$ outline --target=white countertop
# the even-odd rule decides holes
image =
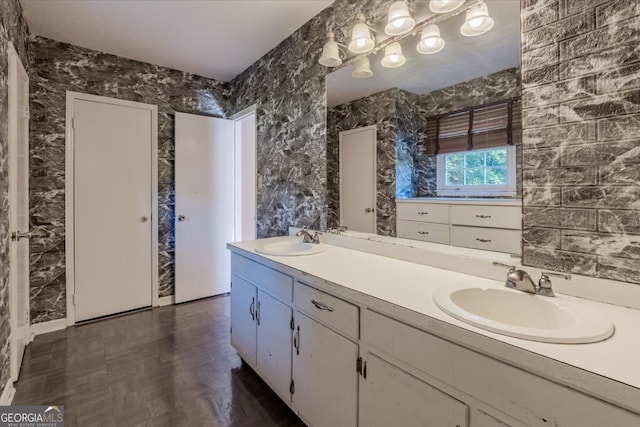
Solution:
[[[522,199],[504,198],[483,198],[439,197],[421,197],[419,198],[414,198],[396,199],[396,203],[419,202],[425,203],[448,204],[448,205],[455,204],[469,204],[490,205],[513,206],[522,206]]]
[[[530,341],[492,333],[457,320],[440,310],[433,301],[433,292],[441,285],[466,287],[475,286],[492,286],[499,288],[503,286],[503,282],[432,267],[332,245],[324,252],[307,256],[268,256],[255,252],[255,248],[267,240],[230,243],[230,249],[237,248],[355,291],[442,321],[449,324],[581,369],[634,388],[632,399],[638,398],[635,392],[640,391],[640,342],[638,329],[640,325],[640,311],[561,295],[555,297],[574,299],[599,311],[610,318],[615,324],[615,332],[612,337],[602,342],[587,344],[554,344]],[[640,407],[640,399],[635,405],[631,399],[631,407]],[[278,237],[268,240],[288,239],[292,237]],[[581,384],[583,388],[588,388],[588,384]]]

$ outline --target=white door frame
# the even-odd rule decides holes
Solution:
[[[257,159],[257,104],[255,104],[239,112],[232,115],[230,119],[234,121],[234,156],[235,160],[234,171],[234,208],[237,202],[236,197],[238,193],[238,183],[236,179],[239,170],[242,171],[242,163],[238,156],[239,146],[242,142],[235,132],[235,123],[249,116],[253,115],[255,119],[255,123],[256,127],[255,132],[255,137],[253,154],[254,170],[254,177],[253,177],[255,193],[253,203],[253,221],[254,239],[257,234],[257,198],[259,185],[258,184],[258,175],[257,171],[258,166]],[[242,224],[236,224],[234,226],[234,239],[237,240],[240,233],[239,232],[242,228]],[[238,216],[238,212],[235,212],[234,221],[237,221]],[[242,240],[246,240],[244,236]]]
[[[13,106],[17,104],[18,92],[23,88],[17,88],[18,74],[23,74],[27,81],[26,98],[29,99],[28,89],[29,79],[19,56],[12,43],[8,41],[8,50],[7,54],[9,70],[8,89],[8,139],[9,161],[9,219],[9,232],[20,231],[25,233],[29,230],[18,230],[17,219],[12,211],[18,203],[18,153],[19,143],[17,134],[18,128],[18,113]],[[19,307],[18,291],[20,285],[18,275],[11,263],[15,260],[14,256],[16,249],[12,246],[16,243],[10,243],[9,304],[10,326],[10,380],[14,382],[18,380],[20,361],[16,360],[15,347],[21,339],[26,344],[29,340],[30,329],[29,275],[23,284],[27,303],[27,307]],[[19,309],[26,309],[27,324],[23,331],[18,329],[18,315]],[[21,141],[27,144],[26,150],[28,156],[28,134],[26,141]],[[30,261],[26,259],[27,267]],[[26,179],[29,180],[27,171]],[[29,112],[27,108],[27,117]]]
[[[345,131],[341,131],[339,134],[339,185],[340,209],[339,213],[342,220],[343,216],[343,182],[342,180],[344,163],[342,157],[343,136],[368,130],[373,130],[374,137],[373,140],[373,148],[374,152],[373,159],[373,176],[371,177],[373,185],[373,195],[372,193],[373,207],[374,211],[372,217],[374,234],[377,229],[377,213],[378,209],[377,204],[377,125],[371,125],[369,126],[361,127]]]
[[[74,237],[75,233],[74,224],[74,156],[75,147],[72,124],[75,113],[74,109],[75,99],[150,110],[152,119],[151,130],[151,209],[151,262],[151,278],[152,306],[159,306],[158,261],[158,126],[157,115],[158,109],[157,105],[148,104],[70,91],[66,91],[66,120],[65,125],[66,133],[65,156],[66,163],[65,168],[65,237],[67,316],[67,326],[75,325],[75,307],[73,299],[75,292],[75,258]]]

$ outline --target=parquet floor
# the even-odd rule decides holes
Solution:
[[[179,305],[157,308],[38,336],[27,348],[20,378],[16,385],[15,405],[40,404],[65,405],[65,427],[116,426],[190,426],[305,426],[252,370],[243,363],[229,343],[229,296],[222,296]]]

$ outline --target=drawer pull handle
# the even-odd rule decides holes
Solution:
[[[428,235],[429,233],[430,232],[422,231],[418,231],[418,234],[424,235]]]
[[[250,305],[249,310],[252,317],[252,320],[255,320],[255,298],[256,297],[252,298],[252,302]]]
[[[318,301],[314,299],[310,301],[312,302],[312,304],[317,308],[321,310],[330,311],[328,312],[333,312],[334,310],[333,308],[329,306],[324,303]]]
[[[294,347],[296,350],[296,354],[299,355],[300,353],[300,328],[298,325],[297,330],[298,331],[294,334],[293,341]]]
[[[476,238],[476,240],[482,243],[488,243],[492,241],[490,239],[486,239]]]
[[[490,215],[486,215],[476,214],[475,217],[478,218],[484,219],[491,218],[491,216]]]
[[[429,213],[430,212],[418,211],[417,214],[420,215],[428,215]]]

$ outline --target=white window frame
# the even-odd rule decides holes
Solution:
[[[512,145],[496,147],[480,150],[473,150],[478,152],[483,151],[488,151],[501,148],[507,148],[507,184],[503,185],[476,185],[470,186],[446,185],[446,171],[445,156],[458,153],[453,153],[437,154],[437,161],[436,192],[437,196],[464,196],[468,197],[479,196],[485,197],[490,196],[517,196],[516,185],[516,147]],[[461,153],[469,153],[469,151],[462,151]]]

